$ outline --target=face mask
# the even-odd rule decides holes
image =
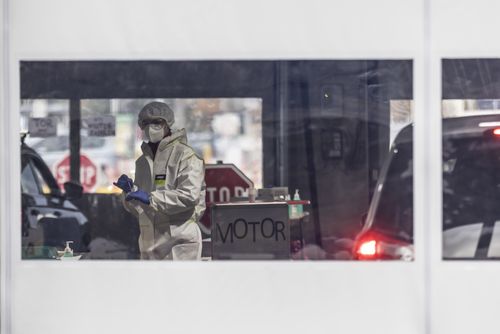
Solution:
[[[156,143],[160,142],[163,138],[165,134],[165,130],[163,127],[159,127],[152,125],[148,125],[145,130],[145,137],[149,142]]]

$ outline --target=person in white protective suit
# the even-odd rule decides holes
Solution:
[[[139,246],[142,259],[200,260],[202,247],[201,233],[198,222],[205,210],[204,162],[187,143],[186,129],[173,130],[174,118],[174,112],[163,102],[151,102],[143,107],[138,116],[138,124],[143,131],[146,140],[141,147],[143,153],[136,161],[135,181],[123,174],[114,184],[123,190],[122,196],[125,209],[138,217],[140,228]]]

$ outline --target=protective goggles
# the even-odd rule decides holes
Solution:
[[[153,119],[143,120],[141,123],[141,128],[143,129],[149,125],[151,125],[153,128],[158,129],[165,127],[167,124],[167,122],[163,119],[157,118],[159,119]]]

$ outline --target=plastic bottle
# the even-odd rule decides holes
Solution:
[[[73,257],[73,251],[70,246],[70,243],[73,243],[73,241],[66,241],[66,248],[65,246],[63,257]]]
[[[250,203],[254,203],[256,199],[257,193],[257,189],[256,189],[252,187],[248,189],[248,198]]]
[[[303,215],[303,205],[301,204],[295,204],[295,211],[297,216],[300,217]],[[299,190],[297,189],[296,188],[295,193],[293,199],[293,200],[300,201],[301,199],[299,194]]]
[[[293,218],[294,216],[295,210],[294,205],[290,205],[290,203],[288,206],[288,210],[289,218]],[[290,201],[291,199],[290,195],[288,193],[285,197],[286,202],[287,201]]]

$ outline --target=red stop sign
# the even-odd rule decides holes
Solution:
[[[94,163],[84,154],[80,154],[80,182],[83,187],[85,192],[91,192],[96,185],[97,175],[97,169]],[[70,180],[70,156],[68,155],[58,163],[57,163],[55,168],[56,172],[56,178],[58,185],[62,188],[64,183]]]
[[[209,233],[211,225],[210,218],[210,203],[216,203],[229,202],[232,197],[237,197],[246,195],[248,193],[248,189],[253,187],[253,182],[240,170],[233,164],[210,164],[205,166],[206,198],[207,209],[200,222],[206,227],[205,232]]]

